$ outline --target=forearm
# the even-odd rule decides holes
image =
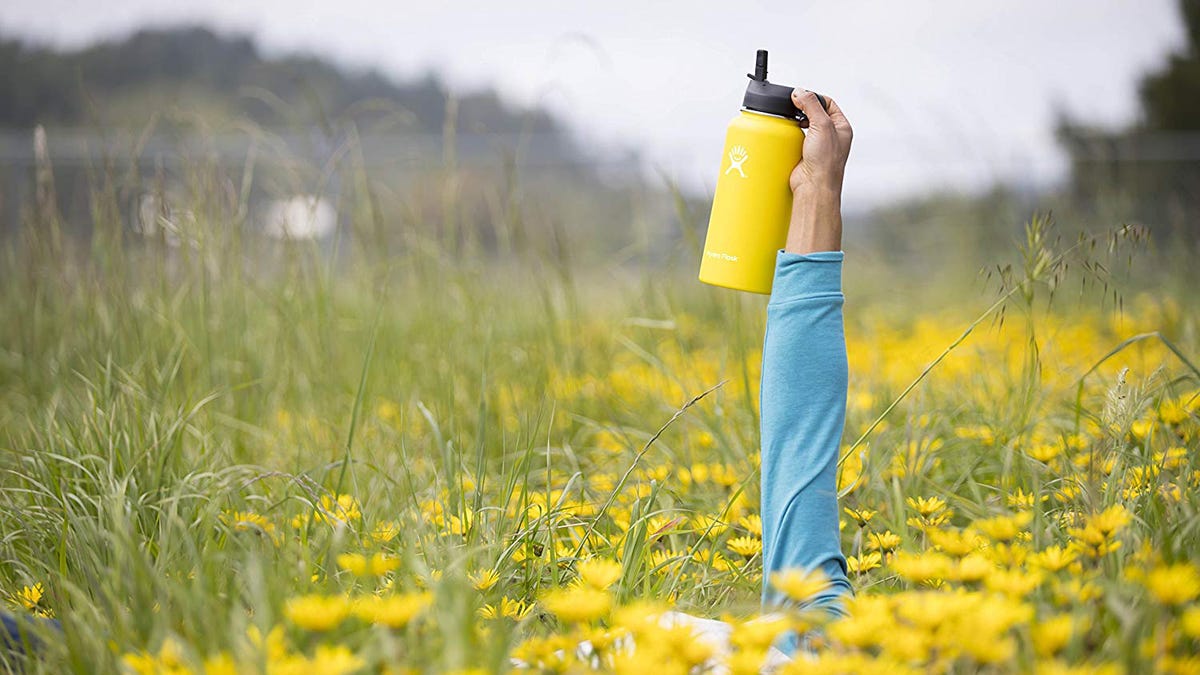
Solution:
[[[806,186],[794,191],[791,220],[785,248],[788,252],[802,254],[823,251],[841,251],[842,226],[840,189],[822,186]]]
[[[812,601],[836,613],[841,612],[839,598],[850,591],[840,540],[836,484],[837,463],[844,422],[848,373],[842,310],[844,299],[841,287],[842,252],[835,250],[800,254],[789,251],[778,252],[774,286],[769,304],[762,360],[761,407],[761,468],[764,580],[764,601],[771,605],[783,600],[768,583],[772,572],[791,568],[820,569],[830,578],[831,586]],[[827,231],[817,228],[812,230],[812,242],[834,242]]]

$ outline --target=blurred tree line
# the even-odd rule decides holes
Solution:
[[[451,95],[433,72],[416,81],[398,83],[375,71],[350,73],[314,56],[295,55],[266,58],[248,37],[219,35],[204,27],[141,30],[121,40],[105,42],[66,52],[0,37],[0,128],[30,128],[37,124],[60,126],[95,125],[107,127],[145,124],[153,113],[182,101],[196,104],[212,118],[247,118],[265,127],[292,123],[327,124],[335,116],[352,109],[357,120],[394,119],[408,131],[441,134]],[[564,129],[544,110],[509,107],[491,90],[458,96],[457,120],[463,130],[564,134]]]
[[[262,229],[273,200],[316,194],[334,206],[339,226],[383,255],[417,229],[456,247],[475,242],[489,251],[546,246],[556,258],[572,250],[632,259],[680,239],[681,224],[671,201],[655,188],[632,182],[626,169],[640,161],[629,151],[604,151],[585,146],[546,109],[511,105],[493,91],[454,92],[433,73],[404,82],[373,71],[350,71],[314,55],[264,55],[250,37],[224,35],[203,27],[141,29],[123,38],[66,51],[0,36],[0,148],[7,153],[0,163],[0,237],[16,232],[34,197],[33,127],[45,126],[53,172],[52,200],[65,233],[84,238],[94,231],[96,193],[111,194],[116,214],[130,231],[144,230],[139,213],[148,202],[164,212],[190,212],[195,196],[215,191],[193,189],[200,173],[211,168],[214,177],[205,182],[235,196],[251,156],[256,162],[249,199],[253,211],[237,217]]]
[[[1071,166],[1070,192],[1075,202],[1101,209],[1114,207],[1149,226],[1158,235],[1177,235],[1188,244],[1200,244],[1200,136],[1200,0],[1179,0],[1187,42],[1179,51],[1171,55],[1163,68],[1145,75],[1138,88],[1143,119],[1124,129],[1110,130],[1091,127],[1084,121],[1062,118],[1056,133],[1069,155]]]

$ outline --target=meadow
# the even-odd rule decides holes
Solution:
[[[3,242],[0,267],[0,588],[11,611],[61,619],[63,631],[33,630],[43,647],[21,672],[84,673],[759,672],[771,642],[788,630],[811,631],[810,649],[785,672],[1200,672],[1200,497],[1200,331],[1185,266],[1147,253],[1144,231],[1116,226],[1076,239],[1036,216],[1008,248],[954,273],[889,265],[870,250],[847,248],[846,321],[851,380],[840,482],[843,542],[856,592],[847,618],[831,622],[802,608],[822,579],[798,573],[768,579],[796,601],[795,608],[762,617],[757,458],[760,357],[766,298],[701,286],[686,237],[665,265],[575,263],[566,248],[495,251],[448,242],[433,228],[378,256],[367,246],[265,241],[236,227],[241,204],[200,179],[180,244],[130,235],[98,186],[91,238],[67,237],[45,202],[29,204],[22,233]],[[718,653],[682,627],[665,626],[655,618],[669,607],[734,624],[731,651]]]

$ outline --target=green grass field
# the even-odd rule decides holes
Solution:
[[[573,263],[567,256],[521,249],[501,258],[415,235],[385,257],[240,235],[198,184],[191,244],[176,248],[126,235],[97,199],[95,236],[85,243],[58,234],[54,214],[31,204],[23,235],[4,241],[0,268],[0,585],[13,612],[57,617],[65,629],[24,672],[249,673],[508,672],[516,660],[540,672],[757,672],[771,641],[783,630],[819,626],[814,655],[793,665],[795,672],[1197,672],[1200,668],[1200,498],[1200,328],[1184,270],[1162,269],[1127,231],[1058,243],[1044,220],[1030,224],[1026,239],[984,261],[992,278],[890,268],[868,251],[848,251],[846,273],[851,389],[841,478],[844,546],[857,590],[849,618],[830,624],[799,611],[756,622],[761,579],[757,460],[760,353],[766,299],[699,285],[687,251],[666,268]],[[668,607],[734,622],[734,652],[722,655],[652,617]],[[821,580],[793,575],[770,580],[801,601]],[[596,649],[586,657],[573,647],[586,638]]]

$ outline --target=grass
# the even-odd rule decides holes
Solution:
[[[0,583],[15,610],[58,616],[65,630],[27,672],[288,672],[507,671],[514,656],[543,670],[699,671],[711,653],[686,635],[648,622],[647,615],[667,605],[737,623],[733,670],[753,672],[776,633],[821,620],[795,611],[784,622],[743,623],[759,613],[757,394],[765,299],[702,286],[681,243],[664,269],[573,262],[570,235],[559,231],[557,245],[526,244],[501,259],[426,231],[407,231],[384,257],[352,235],[330,248],[261,240],[237,227],[247,204],[227,201],[197,163],[183,247],[122,233],[116,189],[97,182],[92,240],[62,237],[51,201],[32,202],[22,236],[3,243],[0,340]],[[847,263],[847,332],[852,375],[842,477],[844,543],[858,591],[852,618],[826,626],[811,669],[1001,671],[1033,669],[1188,670],[1200,638],[1197,506],[1200,382],[1195,297],[1137,291],[1152,260],[1126,258],[1137,237],[1131,229],[1060,245],[1049,222],[1036,218],[1020,246],[996,261],[992,280],[927,282],[938,307],[889,290],[888,278],[917,272]],[[599,649],[591,660],[575,658],[572,646],[586,637]],[[357,214],[389,208],[377,200],[355,206]],[[634,652],[612,641],[634,635]]]

